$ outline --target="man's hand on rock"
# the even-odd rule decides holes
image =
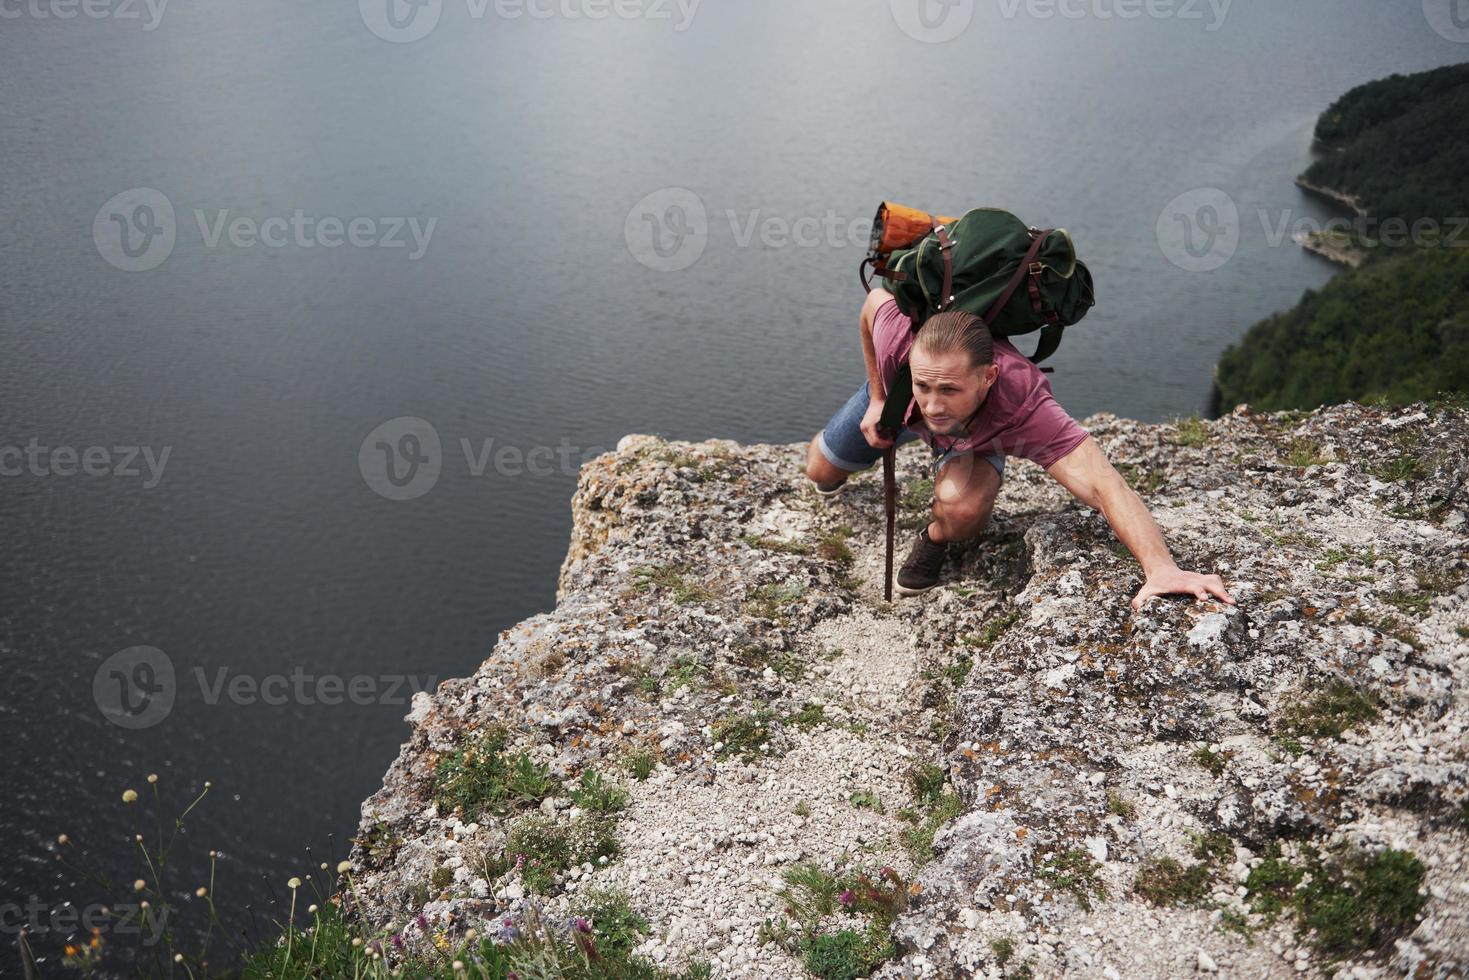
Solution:
[[[1140,611],[1147,600],[1155,596],[1174,594],[1191,594],[1200,600],[1208,600],[1211,595],[1233,606],[1235,601],[1225,588],[1222,578],[1217,575],[1207,575],[1184,571],[1172,565],[1147,576],[1146,581],[1130,603],[1134,611]]]

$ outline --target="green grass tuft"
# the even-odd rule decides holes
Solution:
[[[1140,868],[1134,882],[1133,891],[1155,906],[1199,906],[1207,899],[1215,871],[1208,864],[1198,863],[1186,867],[1171,857],[1150,859]]]
[[[1090,896],[1094,894],[1099,898],[1105,898],[1107,893],[1105,886],[1096,875],[1100,867],[1087,850],[1081,849],[1069,849],[1065,851],[1048,854],[1036,873],[1036,877],[1046,880],[1057,890],[1071,894],[1085,911],[1091,911]]]
[[[748,762],[758,757],[761,746],[772,737],[773,712],[763,708],[754,712],[730,716],[716,723],[711,729],[714,740],[723,743],[719,751],[721,758],[736,754]]]
[[[1302,701],[1287,706],[1282,717],[1284,730],[1291,735],[1340,739],[1347,730],[1378,718],[1379,712],[1375,697],[1360,691],[1342,679],[1333,679],[1326,687]]]
[[[509,740],[508,731],[501,726],[492,726],[481,731],[467,743],[439,760],[434,770],[433,798],[442,813],[462,812],[465,821],[472,821],[485,814],[505,816],[517,808],[536,805],[550,793],[555,785],[547,765],[536,763],[523,751],[508,756],[503,751]]]
[[[690,569],[689,564],[680,562],[655,566],[641,566],[635,572],[636,580],[633,587],[639,592],[647,592],[655,588],[668,592],[675,603],[682,605],[697,603],[709,603],[715,596],[707,587],[691,581],[686,576]]]
[[[628,791],[619,785],[603,777],[594,770],[588,769],[583,772],[579,786],[571,791],[570,796],[577,805],[588,812],[600,814],[609,814],[621,811],[626,807],[629,797]]]

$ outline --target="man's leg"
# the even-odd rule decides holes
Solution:
[[[1001,486],[1004,463],[1004,456],[978,456],[971,452],[945,458],[940,464],[939,473],[935,480],[935,491],[932,509],[933,519],[928,528],[928,536],[935,544],[967,540],[978,535],[990,519],[996,497]]]
[[[901,595],[918,595],[938,585],[950,541],[961,541],[978,535],[988,521],[1001,483],[1004,464],[1004,455],[977,457],[971,452],[954,456],[946,455],[937,462],[932,521],[916,536],[913,545],[896,578],[895,589]]]
[[[817,485],[830,487],[843,481],[849,476],[851,471],[840,468],[831,462],[821,450],[822,433],[819,432],[812,440],[808,448],[806,467],[806,477]]]

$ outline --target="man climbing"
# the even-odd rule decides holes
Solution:
[[[1101,511],[1113,530],[1142,566],[1146,580],[1131,602],[1137,610],[1152,596],[1182,593],[1234,603],[1220,576],[1183,571],[1175,563],[1151,514],[1087,433],[1055,401],[1047,377],[1006,339],[993,337],[980,318],[958,309],[933,315],[915,335],[891,294],[878,287],[869,292],[859,320],[868,379],[809,444],[806,473],[822,497],[835,498],[851,473],[870,468],[896,440],[878,429],[888,390],[903,361],[909,361],[914,395],[896,439],[897,446],[921,437],[932,448],[935,468],[932,521],[921,529],[897,577],[897,592],[908,596],[921,593],[937,585],[949,542],[975,538],[988,522],[1003,476],[1006,454],[1033,460],[1084,504]]]

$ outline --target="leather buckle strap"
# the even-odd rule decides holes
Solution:
[[[1046,237],[1052,229],[1041,230],[1031,227],[1029,231],[1032,240],[1026,255],[1019,264],[1006,288],[984,317],[986,325],[992,327],[995,321],[1018,287],[1022,279],[1026,277],[1032,265],[1037,263],[1036,258]]]
[[[1041,262],[1035,261],[1030,263],[1027,281],[1027,287],[1032,306],[1033,312],[1048,324],[1053,324],[1059,322],[1059,314],[1054,310],[1046,308],[1040,291],[1040,277],[1045,268]]]
[[[945,226],[938,221],[933,215],[928,215],[933,231],[940,245],[944,269],[943,285],[937,310],[942,312],[954,298],[952,294],[953,278],[952,257],[950,253],[954,246]]]

